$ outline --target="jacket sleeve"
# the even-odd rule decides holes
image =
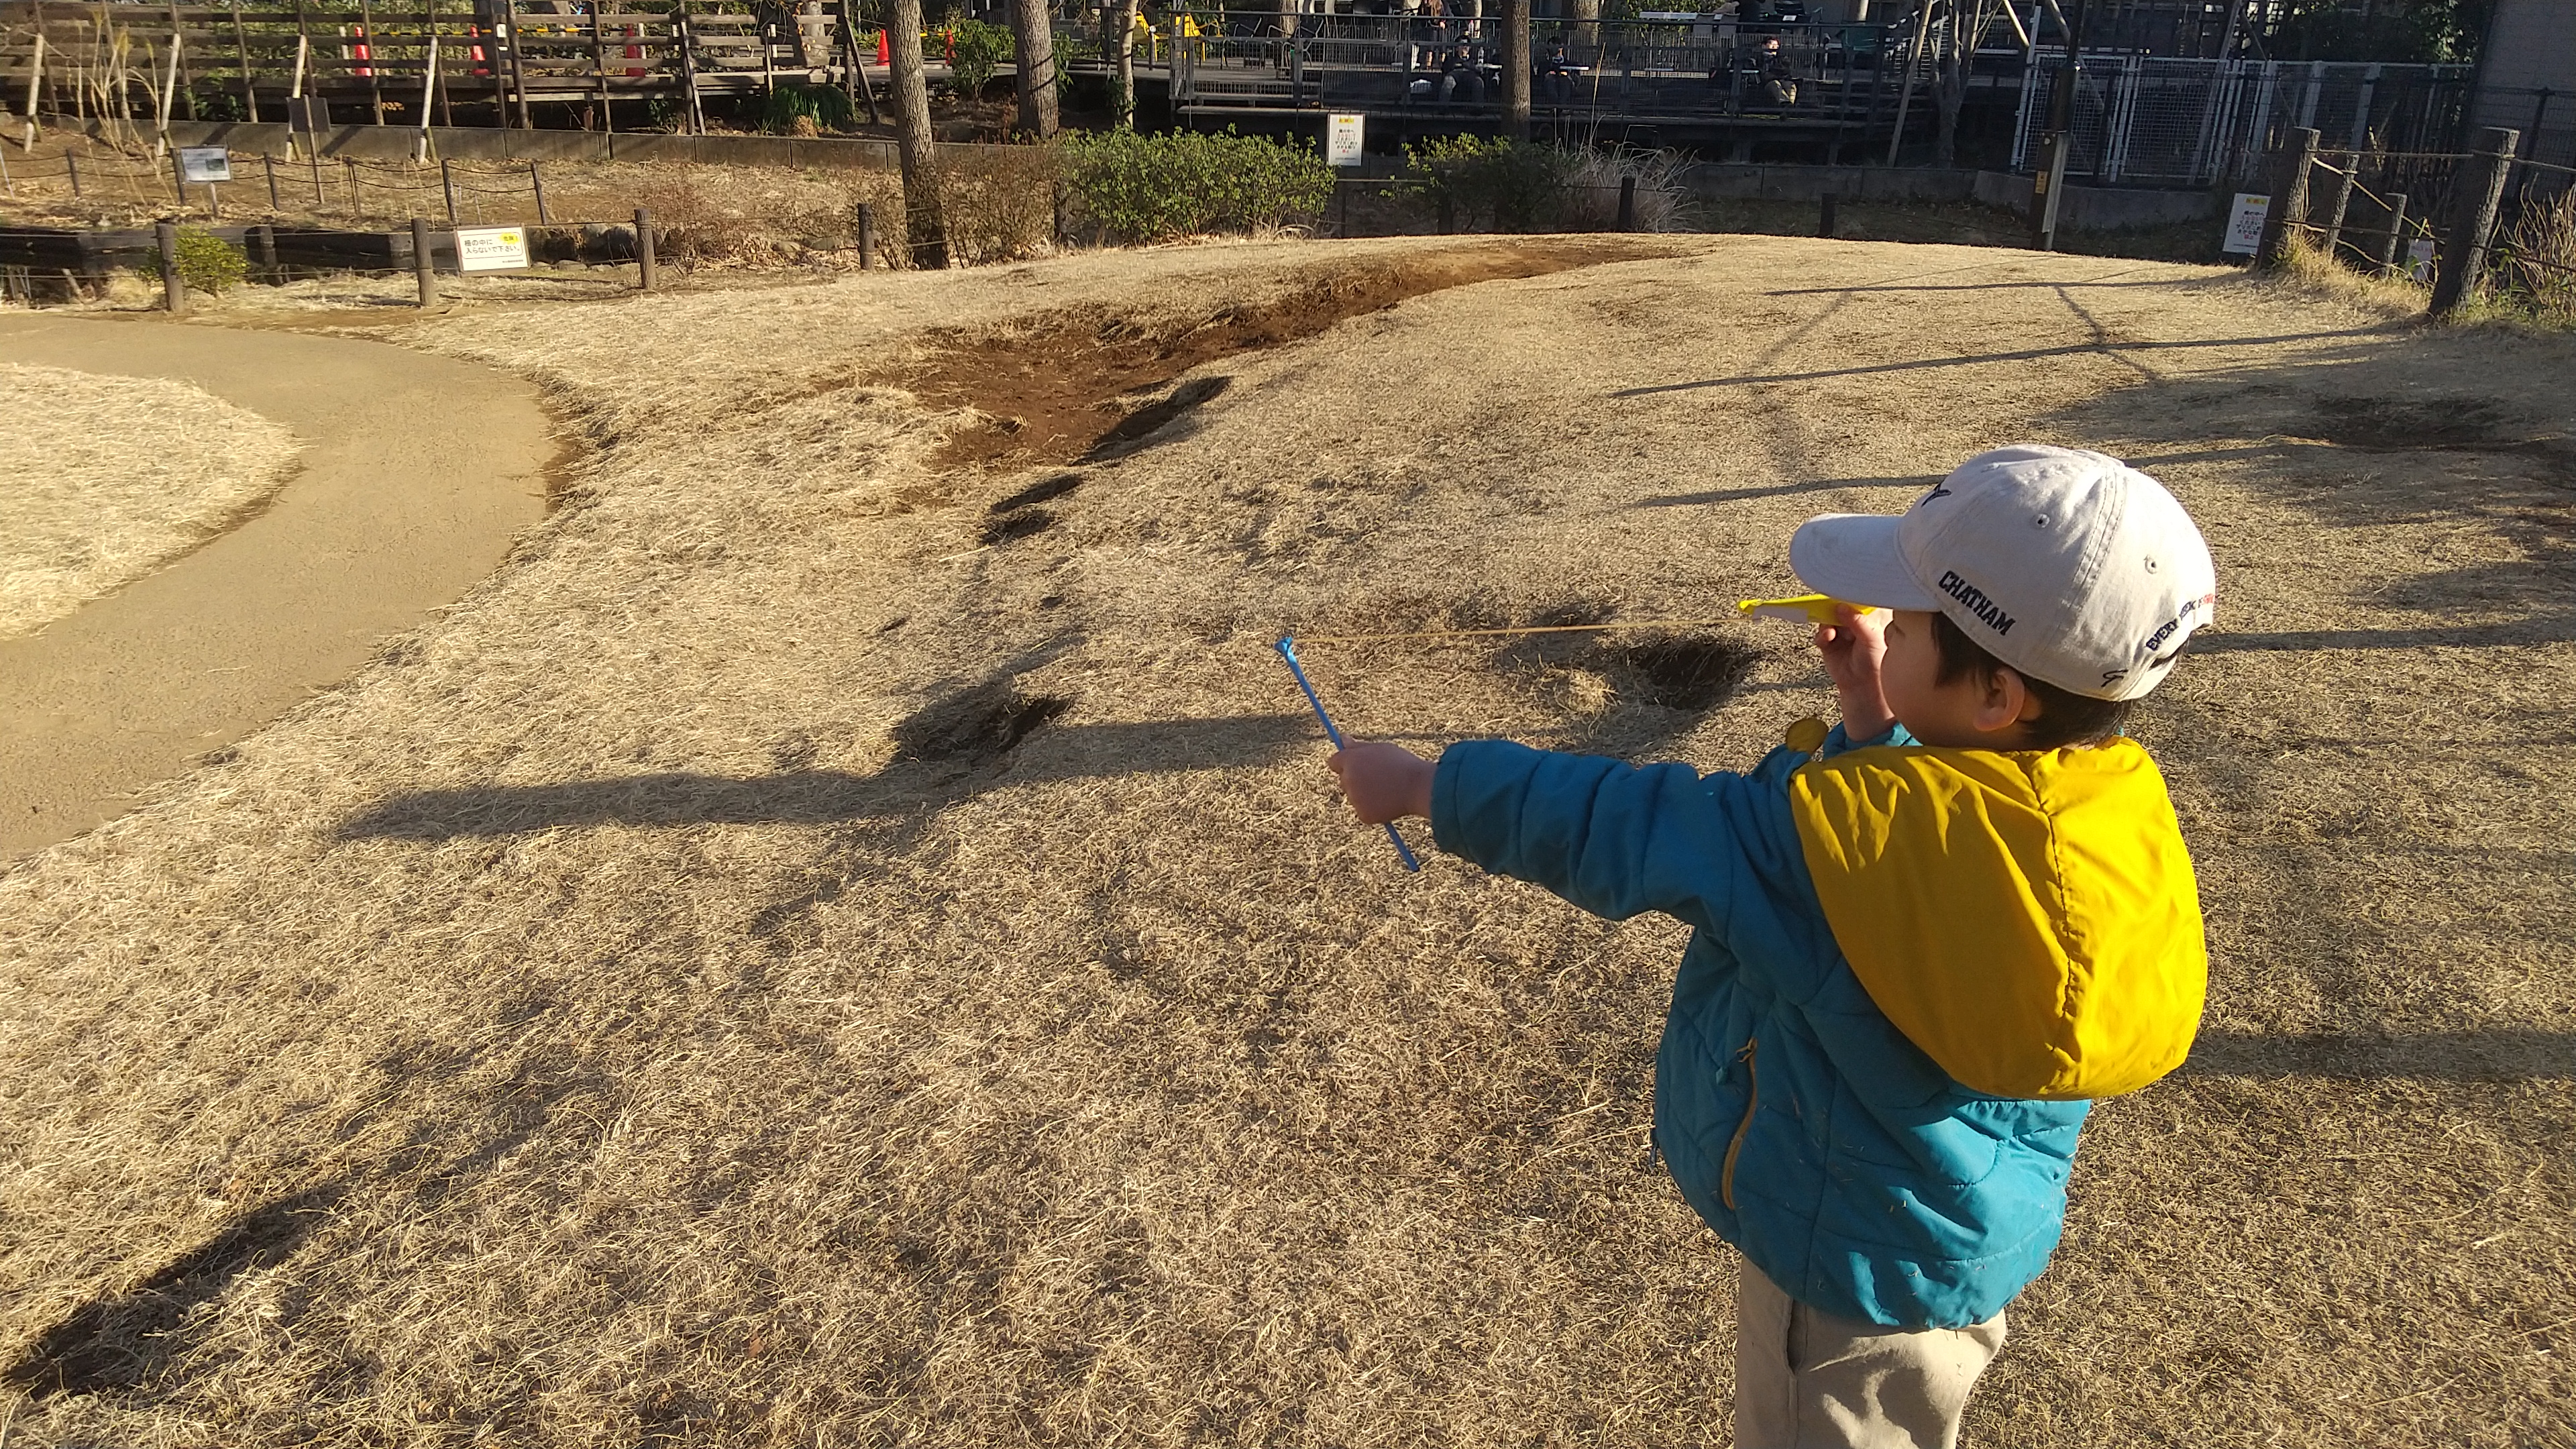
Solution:
[[[1723,917],[1739,871],[1727,863],[1735,855],[1728,816],[1710,797],[1744,786],[1744,778],[1726,773],[1703,777],[1686,765],[1666,764],[1640,768],[1606,758],[1545,752],[1502,741],[1474,741],[1452,746],[1442,755],[1435,775],[1431,818],[1438,845],[1491,871],[1535,883],[1594,913],[1614,920],[1656,910],[1707,929]]]

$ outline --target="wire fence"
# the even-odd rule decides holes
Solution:
[[[0,192],[16,199],[32,199],[38,191],[55,192],[53,199],[83,205],[117,205],[219,220],[229,212],[335,216],[357,221],[427,217],[455,224],[486,223],[582,224],[550,206],[542,162],[480,163],[456,161],[389,162],[350,157],[232,156],[230,181],[219,183],[183,182],[174,161],[105,147],[51,157],[0,158]]]
[[[2489,149],[2477,152],[2316,152],[2310,157],[2305,188],[2293,185],[2283,223],[2284,236],[2293,230],[2335,262],[2369,272],[2435,283],[2433,307],[2443,311],[2477,295],[2545,322],[2576,325],[2576,167],[2514,155],[2510,130],[2489,132]]]
[[[2399,155],[2442,155],[2459,141],[2472,72],[2463,66],[2173,59],[2135,55],[2089,55],[2076,74],[2070,171],[2104,184],[2145,183],[2192,187],[2238,184],[2259,176],[2266,157],[2286,144],[2292,131],[2310,126],[2344,150]],[[2025,75],[2013,151],[2014,168],[2027,170],[2038,156],[2052,117],[2051,100],[2064,59],[2036,58]]]

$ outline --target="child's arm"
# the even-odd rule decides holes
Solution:
[[[1684,764],[1636,768],[1612,759],[1554,753],[1489,739],[1452,746],[1436,764],[1390,743],[1355,741],[1329,761],[1357,815],[1370,824],[1412,815],[1429,817],[1441,846],[1495,872],[1536,883],[1595,913],[1616,920],[1655,909],[1707,925],[1734,872],[1725,863],[1743,858],[1742,835],[1777,836],[1768,847],[1794,849],[1794,828],[1777,800],[1766,809],[1743,777],[1724,774],[1703,777]]]

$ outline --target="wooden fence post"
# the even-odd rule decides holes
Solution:
[[[80,199],[84,196],[77,155],[66,154],[66,158],[72,192],[75,199]]]
[[[532,161],[530,173],[539,224],[551,224],[538,162]]]
[[[177,254],[177,228],[174,222],[163,221],[156,224],[155,235],[164,288],[166,310],[175,315],[184,314],[187,309],[184,283],[180,273]]]
[[[1621,179],[1616,225],[1617,230],[1624,233],[1635,230],[1636,211],[1635,206],[1636,179],[1635,175],[1623,175]]]
[[[636,244],[635,249],[639,267],[640,290],[653,291],[656,280],[656,259],[650,211],[639,207],[634,214]]]
[[[274,155],[263,153],[262,157],[268,191],[271,199],[272,212],[282,210],[282,206],[277,181]]]
[[[860,265],[863,270],[874,269],[877,244],[877,231],[873,206],[868,203],[859,203],[857,207],[857,217],[860,253]]]
[[[1827,239],[1836,237],[1838,229],[1838,193],[1827,192],[1822,195],[1818,236]]]
[[[2318,150],[2319,132],[2314,128],[2296,128],[2291,133],[2291,144],[2281,153],[2267,210],[2261,242],[2257,254],[2259,265],[2266,268],[2282,266],[2294,241],[2306,224],[2308,183]]]
[[[2360,160],[2357,154],[2347,154],[2344,168],[2329,168],[2322,204],[2315,209],[2323,218],[2319,225],[2321,250],[2328,260],[2335,260]]]
[[[274,226],[263,224],[249,229],[253,255],[261,270],[263,278],[272,282],[278,281],[278,262]]]
[[[2408,192],[2393,192],[2386,199],[2388,214],[2385,229],[2374,242],[2372,256],[2381,275],[2392,275],[2396,268],[2396,260],[2401,251],[2410,200]]]
[[[437,292],[428,224],[425,219],[414,217],[411,221],[411,227],[419,305],[425,309],[437,300]]]
[[[2479,148],[2469,155],[2455,179],[2455,210],[2442,244],[2430,308],[2434,315],[2446,314],[2477,293],[2483,277],[2497,214],[2520,137],[2517,129],[2492,127],[2481,130]]]
[[[458,223],[455,194],[452,175],[452,167],[450,159],[442,155],[439,160],[445,209],[450,228],[454,228]]]

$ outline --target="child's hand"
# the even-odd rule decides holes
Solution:
[[[1405,816],[1429,816],[1435,764],[1391,743],[1351,741],[1327,761],[1358,818],[1365,824],[1384,824]]]
[[[1889,616],[1883,611],[1855,609],[1847,605],[1837,608],[1837,624],[1817,627],[1815,639],[1823,664],[1837,691],[1846,735],[1856,742],[1884,733],[1895,721],[1883,694],[1881,675],[1885,647],[1883,632]]]

